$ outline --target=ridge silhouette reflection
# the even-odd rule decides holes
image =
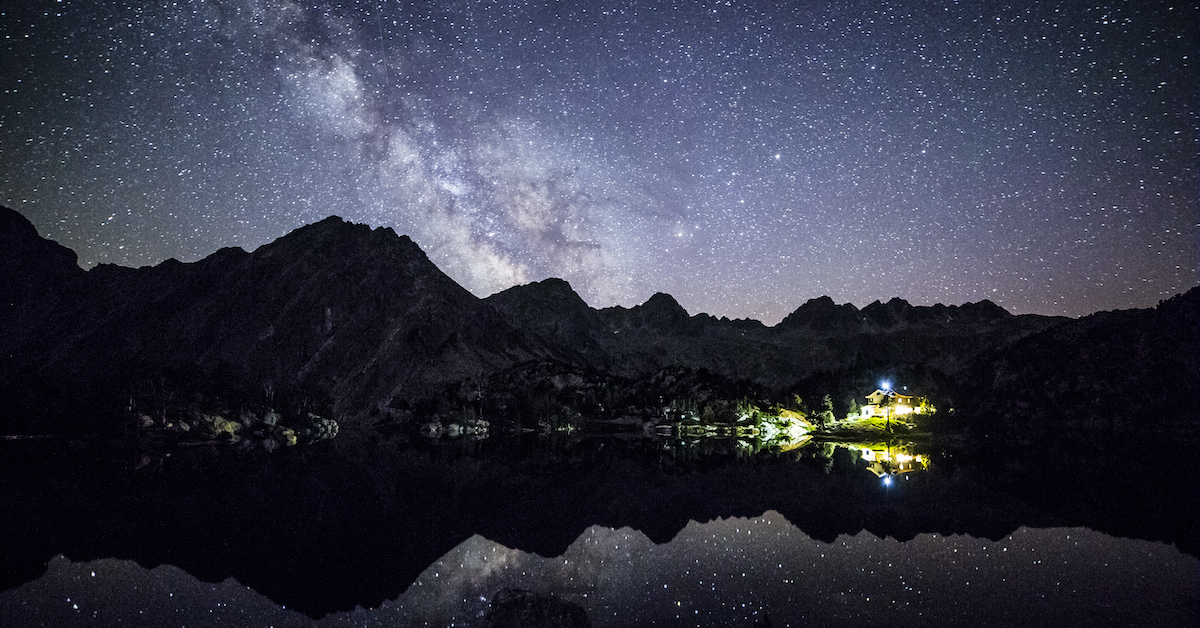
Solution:
[[[797,621],[849,622],[851,617],[941,617],[951,624],[979,616],[963,610],[981,604],[1018,625],[1040,625],[1018,607],[1043,608],[1026,596],[1044,595],[1069,612],[1067,623],[1158,613],[1136,599],[1195,617],[1196,596],[1158,594],[1195,581],[1197,521],[1194,494],[1171,455],[1120,441],[1038,448],[1003,443],[971,448],[939,442],[842,443],[810,441],[799,447],[747,450],[734,439],[701,439],[675,444],[639,433],[513,437],[438,443],[359,434],[300,449],[244,456],[214,448],[175,451],[147,465],[98,442],[4,444],[0,534],[16,542],[3,549],[5,600],[38,610],[58,603],[39,587],[58,554],[72,561],[132,560],[146,567],[173,565],[205,583],[234,579],[281,607],[330,622],[354,621],[353,608],[440,609],[467,622],[501,585],[539,588],[585,607],[595,625],[618,625],[642,614],[667,622],[685,607],[711,624],[763,621],[767,611],[775,626]],[[1138,556],[1151,556],[1162,568],[1151,574]],[[1010,558],[1029,550],[1029,565]]]

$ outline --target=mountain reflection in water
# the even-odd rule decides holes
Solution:
[[[22,540],[5,548],[0,613],[8,625],[184,624],[191,625],[481,625],[491,597],[505,587],[534,590],[581,606],[595,626],[662,625],[856,625],[897,621],[934,625],[1194,625],[1200,618],[1200,566],[1196,553],[1196,503],[1170,459],[1108,443],[1033,454],[1018,447],[965,450],[906,442],[842,443],[809,441],[795,447],[749,448],[735,439],[660,439],[615,435],[588,437],[576,434],[557,439],[500,438],[444,444],[350,437],[310,448],[243,457],[216,450],[179,451],[148,465],[115,459],[104,445],[6,444],[0,536]]]
[[[473,535],[430,566],[404,594],[373,609],[333,614],[316,621],[276,605],[232,581],[209,586],[171,566],[147,570],[130,562],[108,559],[76,564],[57,557],[44,577],[0,596],[0,613],[21,625],[92,625],[134,621],[140,625],[226,626],[231,625],[318,626],[481,626],[492,594],[506,587],[531,590],[579,605],[595,627],[646,625],[723,626],[860,626],[864,621],[946,626],[1195,626],[1199,561],[1160,543],[1115,538],[1083,528],[1019,529],[1000,541],[926,533],[904,543],[863,532],[827,543],[811,539],[773,510],[759,517],[722,519],[702,524],[691,522],[669,543],[657,545],[635,530],[591,526],[559,557],[542,558]]]

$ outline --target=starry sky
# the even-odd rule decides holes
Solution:
[[[919,305],[991,300],[1016,313],[1083,315],[1099,310],[1149,306],[1200,283],[1200,248],[1196,60],[1200,13],[1191,3],[829,0],[825,2],[584,2],[199,0],[156,3],[37,0],[0,10],[0,202],[30,218],[42,234],[78,251],[81,264],[150,265],[171,257],[192,262],[228,245],[250,250],[330,214],[410,235],[446,273],[478,296],[553,276],[565,278],[594,307],[637,304],[659,291],[672,294],[689,312],[776,322],[807,300],[822,295],[860,306],[897,296]]]

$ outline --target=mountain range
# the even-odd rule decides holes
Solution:
[[[1080,319],[1011,314],[990,301],[960,305],[914,306],[899,298],[858,308],[822,297],[809,300],[775,326],[690,313],[662,292],[636,307],[592,308],[562,279],[547,279],[478,299],[441,272],[409,237],[332,217],[298,229],[251,252],[229,247],[191,264],[172,260],[136,269],[103,264],[84,272],[73,251],[40,237],[31,223],[14,210],[0,208],[0,394],[9,406],[0,425],[5,433],[101,430],[146,390],[169,388],[181,394],[287,395],[311,400],[350,424],[428,404],[469,382],[505,381],[514,372],[573,377],[576,382],[633,382],[650,380],[665,370],[776,395],[833,393],[839,405],[870,391],[880,377],[894,377],[974,416],[989,416],[999,423],[1027,420],[1031,408],[1071,402],[1095,412],[1107,403],[1133,403],[1139,413],[1165,412],[1200,380],[1196,354],[1200,292],[1194,289],[1153,309],[1102,313]]]

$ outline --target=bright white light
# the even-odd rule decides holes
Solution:
[[[885,390],[890,390],[891,386],[890,382],[888,381],[883,381],[882,384],[882,388]]]
[[[890,486],[892,483],[892,477],[889,475],[883,477],[882,481],[885,486]]]

